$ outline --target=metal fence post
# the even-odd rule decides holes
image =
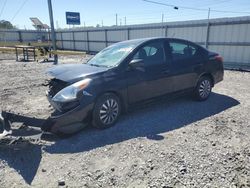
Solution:
[[[207,50],[209,45],[209,40],[210,28],[210,24],[208,21],[207,28],[206,37],[205,46]]]
[[[127,40],[130,40],[130,28],[127,28]]]
[[[89,45],[89,31],[88,30],[86,31],[87,37],[87,52],[90,52]]]
[[[18,31],[19,41],[21,44],[23,42],[22,38],[22,34],[20,30]]]
[[[165,37],[167,37],[168,26],[166,24],[165,29]]]
[[[76,32],[72,31],[73,41],[73,50],[76,50],[75,41],[75,33]]]
[[[105,45],[107,48],[108,44],[107,33],[107,29],[103,30],[105,31]]]
[[[62,49],[64,49],[63,40],[63,34],[62,33],[64,32],[60,32],[61,41]]]
[[[51,41],[51,33],[52,32],[48,31],[48,41]]]

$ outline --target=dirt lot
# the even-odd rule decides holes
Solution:
[[[170,101],[161,101],[155,104],[145,106],[123,115],[115,127],[100,131],[90,127],[67,139],[60,139],[54,136],[46,139],[37,144],[27,146],[19,150],[5,148],[0,150],[0,187],[57,187],[59,182],[69,187],[211,187],[250,187],[250,73],[231,71],[225,71],[225,80],[216,86],[212,95],[206,102],[196,102],[188,97],[181,98]],[[54,66],[50,63],[28,63],[14,62],[14,55],[0,54],[0,86],[0,110],[9,110],[40,119],[48,118],[51,110],[45,96],[46,87],[43,85],[45,77],[44,73],[47,67]],[[80,63],[85,58],[74,56],[60,57],[60,62]]]

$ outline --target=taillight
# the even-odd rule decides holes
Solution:
[[[216,61],[223,62],[223,57],[219,55],[216,55],[214,58]]]

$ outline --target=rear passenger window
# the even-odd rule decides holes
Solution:
[[[197,52],[197,48],[189,44],[182,43],[178,42],[170,42],[169,45],[170,45],[171,55],[173,60],[178,60],[185,59],[193,57],[196,53]]]

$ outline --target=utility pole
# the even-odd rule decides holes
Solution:
[[[102,28],[103,26],[103,19],[102,21]]]
[[[208,11],[207,24],[207,30],[206,37],[205,46],[208,50],[209,33],[209,26],[210,22],[209,24],[210,16],[210,11],[211,11],[209,7]]]
[[[116,27],[118,24],[118,17],[116,13]]]
[[[124,18],[124,24],[126,27],[126,15]]]
[[[59,24],[57,19],[56,22],[56,29],[59,29]]]
[[[55,52],[56,48],[56,37],[54,27],[53,15],[52,6],[51,0],[48,0],[48,4],[49,14],[50,20],[51,34],[53,49]],[[54,54],[54,64],[57,64],[58,62],[58,58],[57,54]]]
[[[120,19],[120,27],[122,24],[122,19]]]
[[[209,7],[208,12],[208,22],[210,18],[210,13],[211,9]]]
[[[162,36],[164,36],[164,24],[163,26],[164,18],[164,14],[162,12]]]

